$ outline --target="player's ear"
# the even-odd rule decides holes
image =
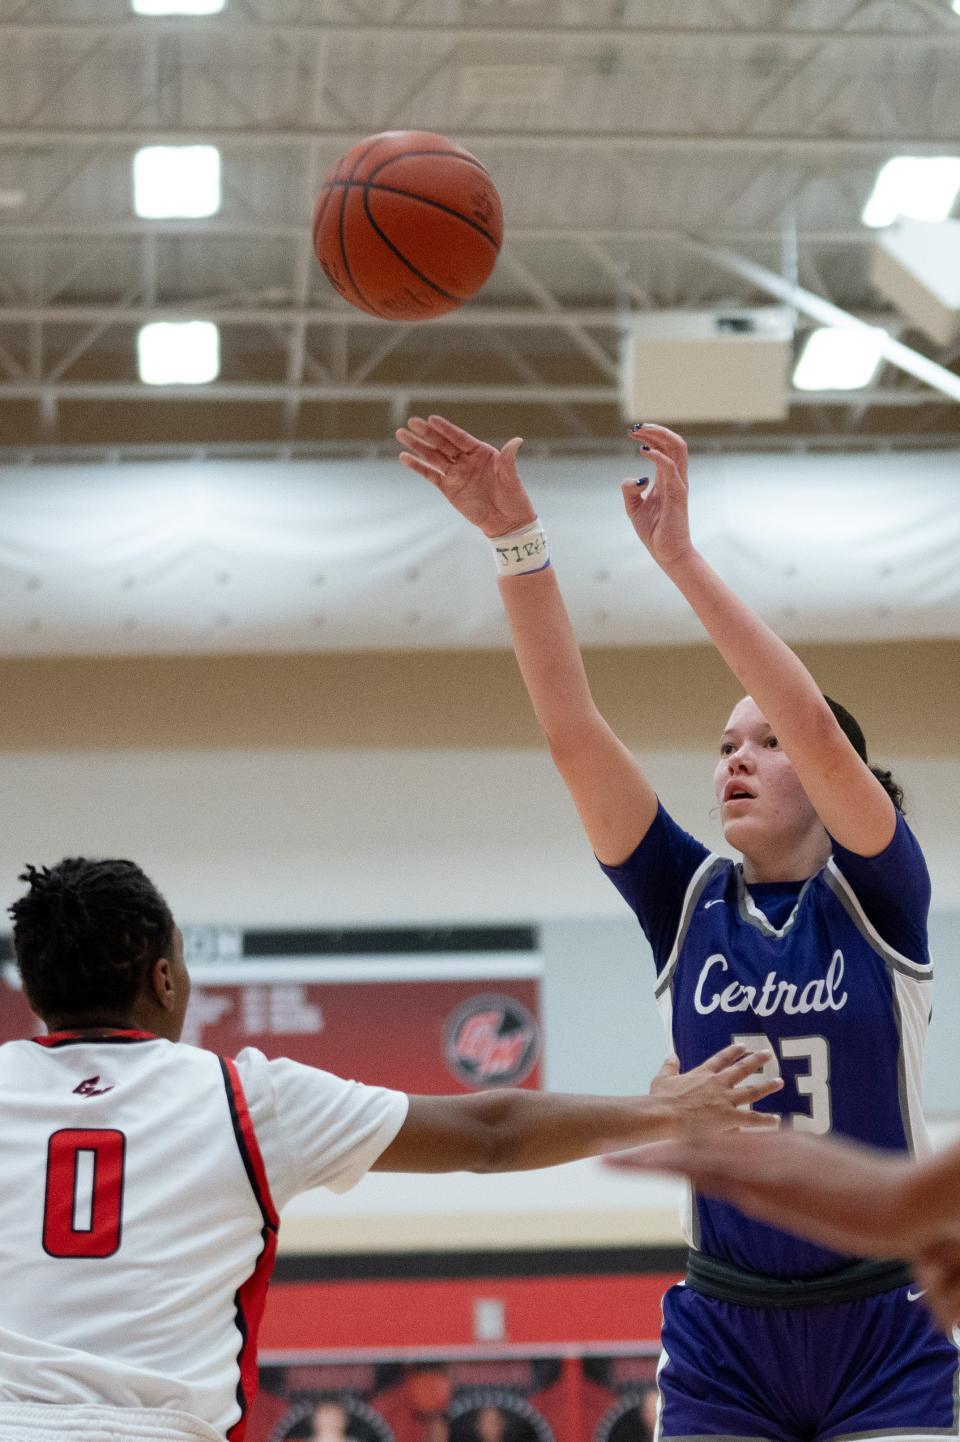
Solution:
[[[177,990],[172,963],[166,958],[159,958],[150,969],[149,976],[150,990],[153,998],[164,1010],[171,1011],[175,1009],[177,997]]]

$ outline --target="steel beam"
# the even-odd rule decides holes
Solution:
[[[93,40],[136,39],[159,33],[189,39],[205,36],[216,38],[280,38],[294,45],[315,43],[319,39],[381,38],[392,41],[459,40],[513,44],[519,41],[572,40],[596,45],[646,44],[662,41],[693,44],[701,42],[751,48],[762,42],[787,46],[833,44],[859,49],[893,49],[898,55],[910,50],[951,49],[960,46],[960,26],[944,8],[942,26],[916,30],[782,28],[608,25],[456,25],[407,20],[401,24],[379,21],[296,23],[237,19],[224,13],[222,17],[134,17],[118,21],[0,20],[0,36]]]
[[[304,222],[255,222],[245,218],[224,216],[216,219],[131,219],[129,215],[96,222],[35,222],[28,215],[21,221],[13,211],[0,219],[0,240],[10,236],[24,239],[67,238],[138,238],[146,233],[164,237],[301,239],[305,229]],[[565,225],[519,225],[507,225],[505,242],[542,242],[547,240],[675,244],[679,234],[673,229],[637,227],[585,227]],[[861,246],[874,243],[876,233],[862,226],[856,228],[799,231],[797,238],[800,245]],[[727,245],[782,245],[782,228],[765,229],[715,229],[709,238]]]
[[[937,155],[956,151],[956,135],[911,135],[900,132],[877,136],[813,136],[793,132],[744,135],[736,131],[706,135],[699,134],[610,131],[483,129],[457,127],[458,141],[470,149],[530,150],[535,152],[690,153],[700,156],[733,153],[744,156],[788,153],[791,158],[843,155],[873,159],[887,157],[893,150],[920,155]],[[357,130],[339,127],[283,128],[214,125],[144,126],[0,126],[0,147],[120,147],[131,150],[142,145],[183,145],[199,143],[256,148],[285,147],[296,149],[325,144],[341,152],[362,138]]]
[[[286,383],[217,381],[204,385],[151,386],[138,382],[98,382],[84,381],[48,383],[42,381],[0,382],[0,400],[38,399],[50,394],[59,400],[163,402],[187,400],[191,401],[280,403],[294,395],[302,401],[366,402],[391,403],[399,397],[424,396],[436,401],[505,404],[620,404],[620,388],[612,385],[524,385],[517,381],[510,385],[475,383],[467,384],[407,379],[400,383],[311,383],[296,387]],[[788,393],[790,405],[848,406],[862,402],[864,391],[795,392]],[[870,406],[911,407],[932,402],[927,389],[900,390],[892,388],[869,391]]]
[[[374,441],[305,439],[296,441],[183,443],[173,442],[145,442],[0,446],[0,463],[21,465],[115,463],[126,460],[217,459],[273,460],[344,459],[396,459],[396,442],[385,438]],[[800,431],[769,433],[739,432],[710,437],[687,436],[690,454],[789,453],[848,451],[888,453],[899,448],[960,451],[960,431],[929,432],[905,437],[902,430],[864,434],[823,430],[814,434]],[[527,441],[523,454],[535,460],[566,456],[635,458],[635,447],[625,445],[620,437],[555,436],[551,439]]]

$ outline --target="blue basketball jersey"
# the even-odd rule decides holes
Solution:
[[[652,947],[657,967],[656,996],[669,1043],[686,1071],[734,1040],[774,1053],[768,1068],[784,1076],[784,1089],[758,1106],[784,1115],[784,1125],[816,1134],[835,1132],[890,1150],[917,1153],[927,1147],[920,1094],[923,1045],[931,1008],[931,969],[925,936],[930,882],[918,844],[900,815],[891,844],[878,857],[862,858],[836,844],[825,868],[803,881],[747,886],[741,865],[711,852],[677,825],[662,808],[637,850],[620,866],[603,868],[637,915]],[[805,1278],[836,1269],[850,1259],[752,1219],[725,1203],[693,1194],[684,1231],[691,1245],[735,1265],[780,1278]]]

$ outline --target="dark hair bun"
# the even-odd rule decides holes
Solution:
[[[869,768],[891,799],[897,811],[903,813],[904,809],[903,801],[904,797],[903,789],[895,780],[891,771],[872,764]]]

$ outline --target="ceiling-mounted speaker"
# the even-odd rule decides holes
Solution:
[[[623,417],[673,423],[780,420],[787,416],[789,405],[789,368],[792,360],[793,314],[788,308],[771,306],[756,308],[715,308],[707,311],[663,310],[631,314],[622,340],[620,374]]]
[[[950,345],[960,334],[960,220],[929,222],[903,220],[879,234],[871,249],[871,279],[876,288],[886,296],[906,318],[940,345]]]

